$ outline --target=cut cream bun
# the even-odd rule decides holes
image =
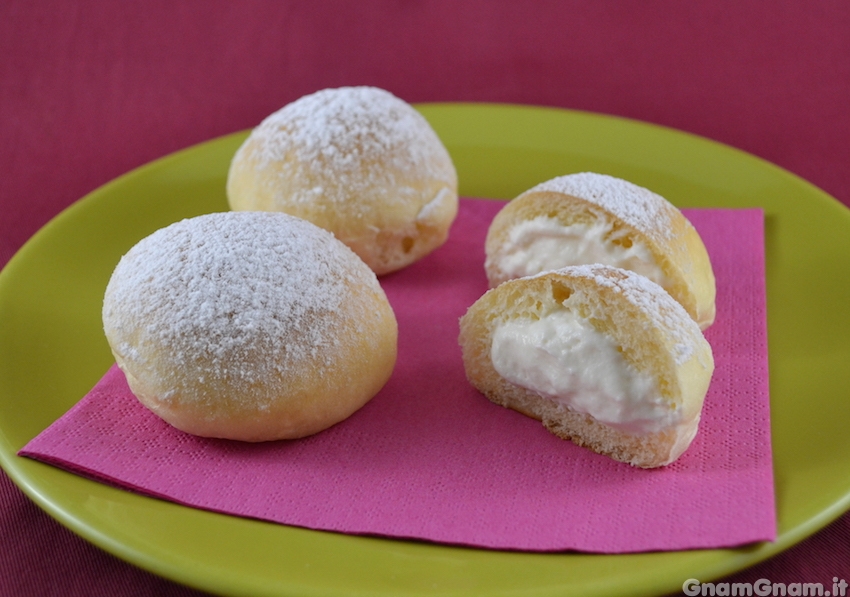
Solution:
[[[492,288],[506,280],[573,265],[600,263],[635,271],[658,283],[679,301],[703,330],[713,323],[715,316],[715,280],[708,254],[697,231],[678,209],[661,196],[624,180],[596,173],[578,173],[555,178],[537,185],[507,204],[494,219],[489,229],[485,245],[486,256],[485,269]]]
[[[426,119],[410,105],[386,91],[372,87],[345,87],[327,89],[302,97],[266,118],[250,135],[231,160],[226,189],[230,206],[234,210],[280,211],[298,216],[330,231],[357,254],[379,275],[398,270],[420,259],[444,243],[458,211],[457,174],[449,154]]]
[[[676,460],[691,443],[697,431],[701,410],[714,368],[712,351],[699,328],[679,303],[653,281],[631,271],[597,264],[568,267],[560,270],[508,281],[485,293],[460,320],[460,342],[467,379],[491,401],[537,419],[555,435],[620,461],[644,468],[662,467]]]
[[[134,394],[147,407],[177,429],[196,435],[255,442],[303,437],[322,430],[350,416],[374,396],[389,378],[396,360],[397,328],[396,318],[374,273],[350,250],[326,231],[288,214],[257,212],[224,212],[187,219],[158,230],[135,245],[118,263],[106,288],[102,314],[106,339]]]

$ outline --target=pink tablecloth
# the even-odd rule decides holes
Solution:
[[[490,403],[466,381],[457,338],[459,317],[488,289],[484,268],[484,241],[489,224],[504,203],[464,198],[447,243],[423,260],[381,280],[399,323],[399,356],[391,379],[378,395],[352,417],[320,434],[298,441],[253,444],[197,438],[171,428],[138,402],[116,365],[77,405],[22,449],[21,454],[133,490],[199,508],[314,529],[412,539],[485,548],[544,552],[574,550],[604,554],[733,547],[776,539],[776,525],[770,422],[764,262],[763,212],[759,209],[686,210],[710,254],[718,288],[716,322],[705,332],[714,352],[715,370],[705,401],[698,435],[686,453],[670,466],[650,471],[633,468],[556,438],[536,421]]]
[[[429,1],[416,3],[369,0],[339,6],[321,2],[175,3],[161,0],[134,4],[87,1],[44,4],[12,0],[0,4],[0,266],[49,219],[84,194],[132,168],[180,148],[252,125],[283,104],[315,89],[346,84],[371,84],[386,88],[408,101],[492,101],[556,106],[626,116],[683,129],[741,148],[795,172],[850,206],[850,35],[850,7],[841,0],[816,2],[707,1],[650,3]],[[190,595],[194,592],[120,562],[67,532],[31,503],[0,473],[0,595],[45,595],[61,586],[63,595]],[[844,515],[824,530],[786,552],[727,581],[821,582],[828,588],[833,577],[850,579],[850,515]]]

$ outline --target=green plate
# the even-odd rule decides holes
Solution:
[[[836,518],[850,506],[850,399],[850,300],[850,210],[803,180],[751,155],[692,135],[624,119],[561,110],[498,105],[440,104],[418,106],[444,140],[458,168],[462,195],[508,199],[548,177],[585,170],[614,174],[655,190],[682,207],[760,207],[765,209],[771,394],[779,536],[776,542],[731,549],[607,556],[499,552],[305,530],[200,511],[114,489],[17,456],[15,452],[80,399],[112,363],[100,320],[102,293],[119,256],[147,234],[181,218],[227,209],[224,187],[229,160],[246,133],[233,134],[180,152],[131,172],[88,195],[51,221],[20,250],[0,276],[0,462],[14,481],[42,508],[76,533],[113,554],[164,577],[214,593],[273,595],[580,595],[652,594],[678,591],[687,578],[707,580],[744,568],[779,552]]]

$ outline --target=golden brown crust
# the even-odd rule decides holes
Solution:
[[[132,248],[116,268],[106,290],[103,311],[104,330],[110,347],[132,390],[142,403],[176,428],[196,435],[250,441],[262,441],[302,437],[315,433],[348,417],[374,396],[389,379],[396,361],[397,325],[394,313],[373,272],[351,251],[325,231],[305,221],[281,213],[227,212],[185,220],[155,232]]]
[[[662,197],[625,181],[592,173],[583,173],[556,178],[534,187],[507,204],[494,219],[488,232],[485,247],[487,255],[486,271],[492,288],[511,277],[502,267],[503,252],[512,229],[518,224],[542,217],[549,218],[564,226],[605,222],[611,226],[609,237],[615,244],[638,242],[648,249],[665,276],[664,288],[682,305],[703,330],[713,323],[715,316],[715,279],[708,254],[698,233],[680,211]],[[632,199],[638,200],[641,213],[635,215]]]
[[[634,284],[629,280],[641,277],[626,271],[599,265],[571,267],[537,276],[512,280],[490,290],[471,307],[461,320],[459,337],[466,374],[471,384],[493,402],[540,420],[552,433],[618,460],[642,467],[657,467],[673,461],[684,451],[693,439],[714,366],[711,350],[698,328],[681,307],[660,288],[644,279]],[[514,319],[537,319],[566,308],[591,321],[597,330],[613,338],[626,361],[638,371],[651,374],[656,380],[664,398],[680,413],[679,424],[653,433],[638,434],[629,433],[597,421],[590,415],[577,412],[534,391],[509,382],[496,371],[491,356],[494,330],[502,323]],[[647,297],[643,289],[648,283],[655,288]]]
[[[401,269],[433,251],[444,243],[458,210],[457,175],[450,156],[429,124],[413,107],[385,91],[367,86],[324,90],[301,98],[268,117],[251,134],[232,159],[226,189],[231,209],[279,211],[303,218],[331,232],[360,256],[378,275]]]
[[[277,392],[280,398],[261,408],[255,404],[219,402],[217,406],[196,400],[197,394],[204,393],[215,395],[217,391],[211,381],[195,387],[186,387],[166,400],[148,388],[148,384],[133,375],[130,367],[114,353],[119,366],[124,370],[131,390],[145,406],[176,428],[194,435],[257,442],[305,437],[319,432],[347,418],[368,402],[389,380],[395,365],[397,330],[394,317],[387,302],[377,299],[367,299],[375,321],[362,320],[363,313],[342,314],[337,323],[341,327],[349,326],[346,350],[336,355],[337,363],[331,374],[322,368],[306,369],[295,372],[290,376],[260,380],[257,384],[266,386],[264,391]],[[363,328],[373,330],[370,334],[352,333],[350,325],[359,318]],[[162,359],[159,363],[160,370],[156,375],[168,376],[169,364]]]

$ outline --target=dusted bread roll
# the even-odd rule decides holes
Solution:
[[[106,289],[103,307],[104,331],[117,363],[124,372],[131,390],[144,405],[176,428],[195,435],[249,441],[261,441],[300,437],[316,433],[348,417],[374,396],[389,378],[396,360],[397,326],[395,316],[373,272],[352,252],[329,233],[305,221],[284,214],[256,212],[226,212],[187,219],[157,231],[140,241],[118,262]]]
[[[555,178],[535,186],[512,201],[495,217],[488,232],[485,246],[486,256],[485,269],[492,288],[506,280],[575,265],[601,263],[637,272],[659,284],[681,303],[703,331],[713,323],[715,316],[715,280],[710,260],[699,234],[678,209],[661,196],[624,180],[596,173],[578,173]]]
[[[484,294],[460,320],[460,343],[468,381],[492,401],[542,421],[552,433],[622,462],[649,469],[671,463],[685,451],[697,432],[702,406],[714,368],[712,350],[694,321],[668,293],[647,278],[629,271],[598,264],[568,267],[557,271],[508,281]]]
[[[431,126],[412,106],[384,90],[371,87],[348,87],[323,90],[299,99],[266,118],[238,149],[231,163],[226,188],[231,209],[280,211],[306,219],[334,233],[379,275],[403,268],[444,244],[458,209],[457,176],[450,156]]]

